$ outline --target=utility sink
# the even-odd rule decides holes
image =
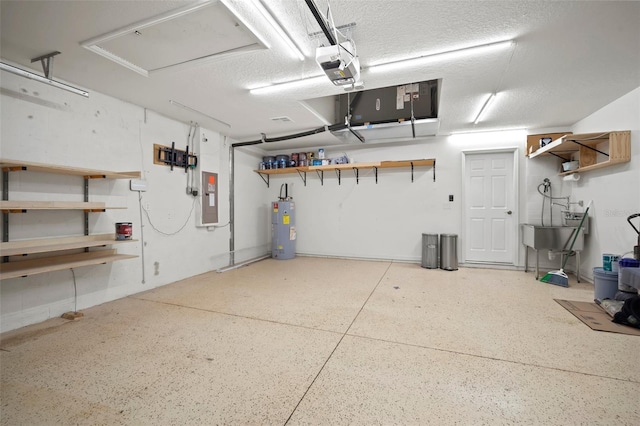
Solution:
[[[569,255],[571,243],[577,232],[577,237],[572,249],[576,255],[576,277],[578,282],[580,282],[580,253],[584,247],[584,243],[585,227],[569,226],[545,226],[530,224],[521,224],[522,234],[522,243],[526,246],[525,259],[525,272],[528,272],[528,247],[534,249],[536,256],[535,278],[538,279],[539,275],[539,250],[547,250],[560,252],[561,264],[563,257]]]
[[[538,250],[543,249],[557,251],[568,251],[575,234],[578,229],[578,235],[573,248],[574,251],[581,251],[584,247],[584,228],[579,228],[576,226],[545,226],[529,224],[521,224],[522,234],[522,241],[524,245]]]

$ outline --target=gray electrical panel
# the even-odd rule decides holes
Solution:
[[[218,223],[218,173],[202,172],[202,223],[205,224]]]
[[[295,220],[295,203],[288,201],[277,201],[272,203],[272,258],[282,260],[287,259],[291,259],[295,257],[295,243],[296,239]]]

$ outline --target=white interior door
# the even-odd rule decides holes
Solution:
[[[482,153],[465,153],[464,162],[465,224],[464,253],[466,262],[506,263],[513,264],[516,258],[515,253],[517,230],[516,198],[517,178],[514,168],[514,152],[484,152]]]

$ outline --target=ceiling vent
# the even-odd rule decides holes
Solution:
[[[284,116],[280,116],[282,117],[276,117],[270,118],[271,121],[278,122],[293,122],[293,121],[290,117]]]
[[[99,36],[81,43],[83,47],[142,75],[148,77],[150,73],[180,66],[190,66],[236,54],[265,49],[269,46],[231,9],[222,1],[204,1],[164,13]]]

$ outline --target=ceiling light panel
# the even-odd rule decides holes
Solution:
[[[205,60],[212,60],[236,52],[247,52],[266,48],[261,39],[239,20],[222,1],[201,1],[191,5],[141,21],[82,43],[84,47],[142,75],[147,75],[152,72],[187,64],[194,65]]]

